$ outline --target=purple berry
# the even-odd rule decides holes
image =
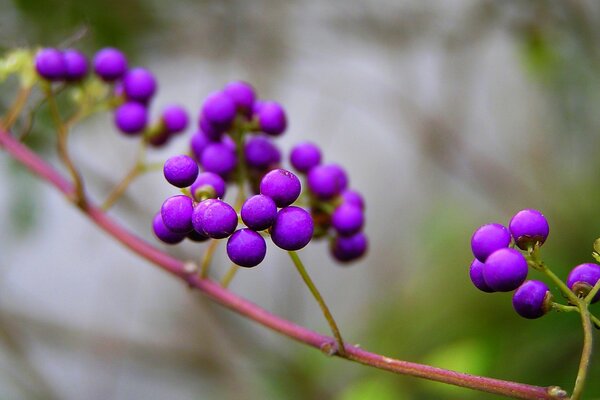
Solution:
[[[227,240],[227,254],[231,261],[240,266],[248,268],[254,267],[262,262],[266,254],[266,244],[264,238],[258,233],[249,229],[239,229]]]
[[[576,266],[569,274],[567,280],[567,286],[578,296],[582,297],[586,296],[600,278],[600,265],[592,263],[587,263]],[[594,297],[591,302],[594,303],[600,300],[600,291]]]
[[[84,54],[77,50],[71,49],[66,49],[63,54],[66,65],[66,72],[65,76],[68,81],[77,81],[83,79],[87,75],[88,71],[88,63],[87,59]]]
[[[178,133],[182,132],[187,128],[188,122],[188,116],[185,110],[181,107],[177,105],[169,105],[163,109],[162,114],[162,121],[164,125],[167,132],[172,133]]]
[[[290,161],[293,167],[300,172],[306,173],[312,168],[320,164],[321,160],[321,152],[319,148],[314,144],[309,142],[303,142],[296,145],[292,150],[290,154]]]
[[[200,196],[201,193],[207,193],[207,191],[213,191],[215,197],[219,198],[223,198],[225,194],[226,188],[226,184],[222,177],[214,173],[210,172],[204,172],[199,174],[197,179],[192,185],[190,189],[193,197],[198,201],[202,200]]]
[[[279,136],[284,132],[287,126],[287,121],[285,111],[279,103],[272,101],[263,101],[258,109],[258,113],[257,115],[260,128],[266,134],[274,136]]]
[[[186,155],[178,155],[169,158],[164,164],[163,172],[165,177],[168,182],[177,187],[182,188],[192,185],[198,176],[199,170],[197,163],[190,157]]]
[[[204,234],[209,237],[216,239],[221,239],[230,236],[236,229],[238,222],[237,212],[228,204],[220,200],[214,199],[208,199],[198,204],[195,209],[192,218],[193,227],[197,231]]]
[[[227,84],[224,89],[224,93],[232,99],[235,104],[237,109],[246,115],[252,111],[255,99],[255,92],[253,87],[249,84],[245,82],[241,81],[235,81]]]
[[[208,138],[204,132],[200,130],[195,133],[190,140],[190,148],[197,161],[201,160],[201,156],[204,150],[212,141]]]
[[[288,206],[280,210],[277,214],[270,231],[272,240],[275,245],[285,250],[292,251],[298,250],[306,246],[311,240],[314,230],[314,223],[309,213],[305,210],[299,207],[293,206]]]
[[[142,132],[146,128],[147,122],[147,112],[146,107],[141,104],[134,102],[128,102],[119,106],[114,113],[114,122],[118,129],[127,134],[137,134]]]
[[[247,141],[245,145],[245,157],[247,164],[251,167],[259,169],[265,169],[274,164],[280,161],[280,153],[276,146],[267,137],[261,136],[252,136]]]
[[[341,198],[342,196],[343,203],[352,204],[357,206],[361,209],[364,210],[364,202],[363,198],[359,192],[349,189],[345,189],[341,194]]]
[[[133,68],[126,72],[123,78],[123,89],[125,94],[128,99],[144,103],[151,99],[156,90],[157,84],[154,75],[148,70],[144,68]]]
[[[364,216],[362,210],[357,206],[350,204],[342,204],[336,208],[332,214],[331,224],[336,231],[340,236],[351,236],[357,233],[362,229],[364,222]]]
[[[484,263],[483,263],[476,259],[475,258],[471,264],[469,272],[470,278],[475,287],[484,292],[491,293],[495,291],[488,286],[483,277],[483,271]]]
[[[529,319],[535,319],[542,316],[552,309],[552,296],[547,285],[540,281],[530,280],[523,283],[515,292],[513,296],[513,307],[518,314],[523,317]]]
[[[237,158],[234,150],[231,149],[227,144],[221,143],[212,143],[207,145],[202,154],[200,159],[200,163],[206,171],[213,172],[224,177],[225,177],[234,170],[237,164]]]
[[[192,200],[188,196],[182,195],[177,195],[169,198],[164,202],[161,208],[161,213],[163,221],[166,227],[173,232],[186,234],[192,230],[192,214],[194,210]]]
[[[549,226],[547,220],[541,212],[533,209],[524,209],[513,216],[509,224],[509,229],[518,247],[524,250],[536,243],[543,244],[548,236],[549,232]]]
[[[176,244],[182,241],[186,237],[186,233],[177,233],[170,230],[166,227],[163,221],[162,217],[161,212],[158,212],[153,219],[153,230],[157,238],[163,242],[169,244]]]
[[[242,220],[247,227],[253,230],[258,231],[264,230],[270,227],[273,223],[277,214],[277,207],[272,198],[264,195],[258,194],[247,199],[242,206],[241,211],[241,216]]]
[[[111,82],[121,78],[126,72],[128,67],[126,58],[122,52],[114,48],[105,48],[96,53],[93,61],[95,74],[96,73],[102,80]]]
[[[495,291],[504,292],[512,291],[521,285],[526,279],[528,271],[528,265],[526,260],[522,254],[516,250],[508,248],[502,248],[497,250],[487,257],[483,267],[483,276],[486,284]]]
[[[511,239],[510,233],[507,228],[500,224],[494,223],[481,226],[477,229],[472,236],[471,241],[471,247],[474,255],[480,262],[485,262],[488,256],[495,251],[501,248],[505,248],[509,246]]]
[[[211,125],[205,117],[201,116],[199,121],[199,125],[200,131],[204,133],[211,141],[220,141],[223,134],[226,129],[220,129]]]
[[[346,237],[337,237],[332,240],[330,249],[333,256],[337,260],[344,263],[353,261],[361,257],[366,253],[368,246],[368,241],[366,236],[362,231],[352,236]]]
[[[227,130],[231,126],[236,115],[236,106],[233,100],[223,92],[218,91],[210,94],[206,99],[203,105],[201,115],[201,120],[205,119],[208,124],[212,127],[222,131]]]
[[[58,81],[64,79],[67,73],[67,64],[63,54],[60,50],[52,48],[44,48],[37,52],[35,59],[35,67],[37,72],[41,77],[50,81]]]
[[[289,171],[282,169],[276,169],[267,173],[262,179],[260,183],[260,193],[272,198],[278,207],[284,207],[293,203],[298,197],[301,191],[301,184],[297,176]]]
[[[329,164],[325,165],[319,165],[312,168],[309,172],[307,178],[307,182],[310,189],[317,198],[324,200],[328,200],[340,194],[347,187],[348,181],[345,171],[339,166],[335,164]]]

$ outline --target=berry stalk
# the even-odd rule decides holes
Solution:
[[[115,239],[139,255],[166,271],[182,279],[191,287],[196,288],[214,301],[272,330],[315,348],[320,349],[330,346],[334,338],[317,333],[273,314],[223,288],[218,284],[190,272],[185,263],[164,253],[135,236],[108,217],[103,211],[89,203],[81,204],[75,203],[91,220]],[[345,345],[346,357],[337,352],[337,356],[369,366],[399,374],[413,376],[513,398],[528,399],[566,399],[566,393],[555,386],[543,387],[472,375],[395,359],[367,351],[351,345]],[[9,154],[32,172],[53,185],[72,201],[75,191],[74,187],[51,166],[25,146],[13,138],[6,132],[0,130],[0,144]]]
[[[588,372],[592,352],[593,342],[592,325],[587,302],[583,299],[578,299],[577,306],[580,311],[584,337],[582,353],[574,388],[572,393],[571,400],[579,400],[583,392]]]

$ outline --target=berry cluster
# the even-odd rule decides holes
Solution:
[[[470,279],[477,288],[484,292],[508,292],[515,291],[513,297],[513,306],[516,312],[523,317],[531,319],[539,318],[552,309],[552,295],[547,285],[543,282],[535,280],[526,280],[528,273],[528,266],[536,267],[538,265],[532,258],[535,253],[546,240],[549,233],[549,226],[547,220],[541,212],[531,209],[525,209],[514,215],[509,223],[508,228],[498,223],[487,224],[480,227],[475,231],[471,239],[471,249],[475,257],[470,266]],[[584,297],[600,278],[600,265],[588,263],[575,267],[568,276],[567,285],[577,296]],[[592,302],[599,300],[600,295],[596,295]],[[517,248],[526,252],[524,256]]]
[[[211,93],[205,100],[200,110],[198,123],[199,129],[190,140],[191,155],[178,155],[167,160],[164,165],[164,176],[169,183],[182,189],[183,193],[167,199],[154,219],[153,225],[156,236],[165,243],[174,244],[186,238],[197,241],[228,238],[227,253],[232,262],[242,267],[252,267],[261,263],[266,254],[265,237],[269,237],[277,247],[290,251],[302,249],[315,237],[326,236],[328,227],[332,226],[335,233],[331,240],[331,254],[340,261],[352,261],[362,256],[367,251],[367,240],[362,230],[364,223],[364,203],[360,193],[347,189],[348,179],[345,171],[336,164],[321,165],[321,152],[314,144],[301,143],[293,149],[290,158],[292,166],[305,176],[308,190],[303,193],[300,178],[281,166],[282,160],[281,152],[272,139],[283,134],[287,126],[287,118],[283,108],[278,102],[258,100],[253,87],[246,82],[236,81],[227,84],[222,90]],[[238,198],[234,207],[223,200],[228,185],[237,185]],[[237,229],[240,221],[245,227]],[[244,196],[248,188],[251,194]]]
[[[147,142],[154,146],[161,146],[168,142],[171,136],[184,131],[188,124],[188,115],[182,107],[175,105],[169,105],[162,110],[161,116],[155,124],[149,125],[148,107],[157,89],[157,83],[155,77],[149,70],[139,67],[129,69],[125,55],[120,51],[114,48],[104,48],[97,52],[94,57],[92,63],[94,74],[105,84],[111,85],[112,90],[111,103],[115,108],[113,117],[115,125],[124,135],[142,135]],[[88,61],[84,54],[74,49],[61,50],[53,48],[45,48],[38,51],[35,58],[35,67],[40,77],[50,82],[80,82],[88,76],[89,68]]]

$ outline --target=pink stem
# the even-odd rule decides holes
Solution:
[[[87,201],[79,208],[100,227],[117,240],[136,253],[166,271],[182,279],[190,286],[196,288],[218,303],[266,327],[289,337],[297,341],[325,351],[335,346],[335,339],[315,332],[275,315],[209,280],[200,278],[196,273],[187,272],[183,262],[157,249],[131,233],[105,214],[102,210]],[[551,388],[542,387],[471,375],[420,364],[394,359],[367,351],[348,344],[345,347],[347,354],[344,358],[377,368],[404,375],[408,375],[510,397],[524,399],[551,399],[564,398],[551,393]],[[14,158],[35,174],[52,184],[71,200],[75,194],[75,187],[59,174],[55,169],[27,147],[13,138],[6,132],[0,130],[0,145]]]

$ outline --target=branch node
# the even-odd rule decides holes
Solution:
[[[547,393],[554,398],[559,399],[564,399],[568,398],[568,394],[565,390],[558,386],[551,386],[547,388]]]
[[[331,341],[323,343],[320,347],[320,349],[325,355],[330,357],[335,355],[338,351],[336,342],[332,341]]]

